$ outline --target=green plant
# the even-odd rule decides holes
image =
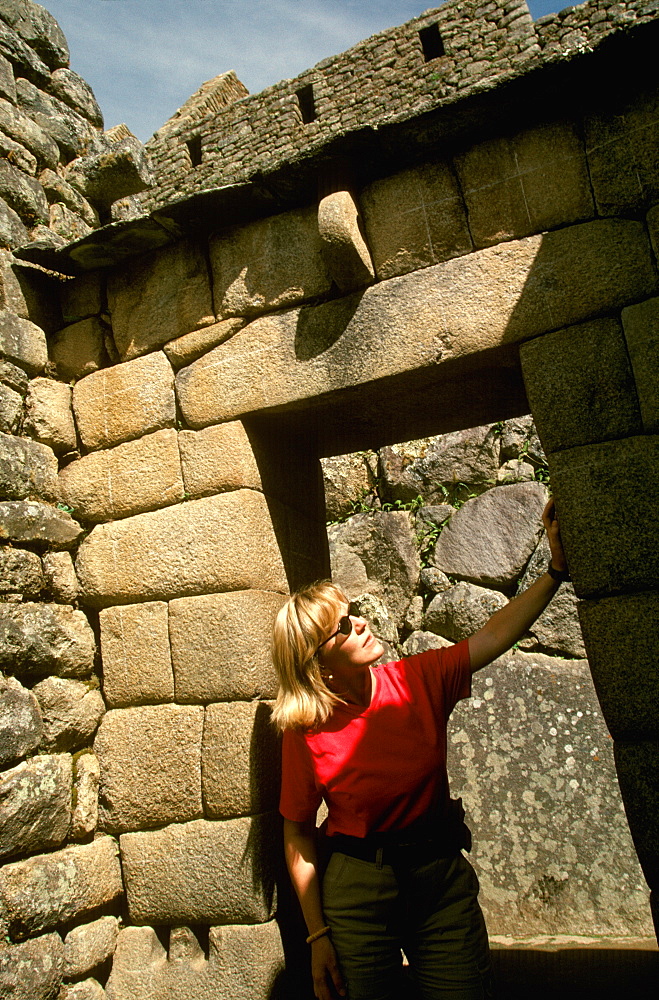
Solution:
[[[75,510],[74,508],[62,502],[58,502],[56,505],[56,509],[60,510],[69,514],[74,514]]]
[[[408,511],[413,513],[420,509],[424,504],[423,498],[418,494],[414,500],[405,502],[400,500],[396,500],[391,503],[383,503],[380,509],[385,512],[398,511]]]

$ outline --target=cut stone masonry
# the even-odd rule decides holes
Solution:
[[[277,688],[269,650],[271,625],[290,588],[331,573],[356,597],[363,594],[393,657],[460,639],[544,570],[549,553],[537,525],[548,464],[573,579],[514,652],[475,682],[474,697],[452,719],[452,773],[472,814],[483,903],[494,933],[650,934],[651,914],[614,783],[614,752],[624,804],[657,921],[657,651],[653,649],[659,557],[656,526],[659,195],[655,2],[594,0],[533,23],[523,0],[452,0],[252,97],[231,72],[207,81],[143,148],[123,125],[105,132],[92,92],[68,67],[67,45],[53,17],[31,0],[0,0],[0,244],[16,252],[0,254],[0,826],[0,990],[33,1000],[187,1000],[263,1000],[285,994],[282,944],[296,937],[280,870],[278,741],[268,717]],[[362,512],[326,532],[321,458],[361,452],[324,467],[329,506],[357,502]],[[377,482],[391,504],[425,502],[419,512],[368,508]],[[465,543],[480,532],[492,538],[487,562]],[[475,492],[456,513],[451,503],[459,480]],[[430,529],[440,537],[420,562],[419,548]]]

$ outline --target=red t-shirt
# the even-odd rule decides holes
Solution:
[[[314,817],[323,798],[329,807],[328,835],[340,833],[361,837],[373,832],[403,828],[433,808],[448,806],[449,793],[446,766],[446,722],[456,702],[471,695],[471,674],[468,644],[467,639],[450,647],[425,652],[375,668],[376,685],[368,708],[346,703],[338,705],[321,729],[307,732],[286,729],[283,739],[282,781],[280,812],[287,819],[301,823]]]

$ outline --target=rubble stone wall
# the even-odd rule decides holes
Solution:
[[[11,249],[35,241],[45,245],[59,246],[87,235],[105,221],[113,201],[142,191],[151,180],[141,144],[124,125],[104,132],[102,113],[89,85],[70,68],[68,44],[57,22],[45,8],[28,0],[4,0],[0,5],[0,245]]]
[[[595,48],[608,34],[652,19],[657,14],[652,3],[640,0],[612,4],[609,0],[591,0],[534,23],[524,0],[490,1],[462,0],[430,10],[403,25],[380,33],[339,55],[325,60],[292,80],[285,80],[255,95],[243,96],[235,89],[234,101],[207,106],[204,114],[179,115],[160,129],[146,145],[154,169],[155,187],[136,199],[141,208],[150,210],[205,188],[244,181],[321,146],[340,134],[365,128],[375,130],[389,122],[462,98],[539,67]],[[192,163],[189,144],[195,139],[200,142],[200,156]],[[436,49],[422,35],[436,32]]]
[[[656,766],[656,592],[659,569],[656,528],[659,185],[656,151],[656,93],[636,92],[628,79],[617,102],[516,126],[350,190],[332,190],[302,207],[176,242],[120,265],[70,278],[2,257],[0,307],[0,522],[3,595],[0,605],[0,844],[0,984],[26,1000],[153,1000],[276,996],[284,955],[275,916],[280,854],[277,818],[278,748],[268,718],[275,687],[268,646],[272,619],[290,587],[330,573],[320,457],[376,447],[390,468],[390,504],[423,498],[427,511],[453,499],[452,479],[479,486],[442,529],[424,575],[409,511],[385,510],[377,546],[359,520],[344,547],[365,551],[354,585],[390,610],[391,641],[452,641],[475,622],[461,613],[494,610],[538,570],[545,555],[536,525],[546,488],[536,478],[543,456],[523,421],[517,445],[513,425],[531,408],[556,495],[574,585],[560,599],[579,613],[584,639],[566,619],[546,622],[511,658],[478,681],[471,707],[455,718],[455,773],[479,828],[485,903],[498,933],[572,933],[577,910],[593,933],[648,934],[649,918],[613,781],[609,728],[634,843],[650,889],[657,891]],[[517,526],[490,552],[471,553],[459,540],[483,519]],[[454,450],[443,472],[436,435],[476,427],[476,460]],[[48,21],[26,0],[23,19],[5,23],[29,45]],[[616,26],[613,8],[588,4],[584,23]],[[94,190],[105,213],[117,192],[106,175]],[[428,437],[424,463],[402,442],[422,436]],[[405,586],[393,571],[401,543],[407,554]],[[579,22],[579,9],[533,31]],[[370,556],[374,548],[391,554],[384,575]],[[601,709],[587,683],[586,648]],[[640,24],[647,15],[630,4],[625,9]],[[492,6],[489,27],[507,14]],[[459,18],[451,3],[441,16]]]

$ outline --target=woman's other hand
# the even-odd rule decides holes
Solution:
[[[561,538],[559,523],[553,498],[550,498],[545,507],[543,512],[542,519],[543,524],[546,530],[551,554],[551,562],[554,568],[559,571],[563,571],[567,570],[567,566]]]
[[[343,998],[346,994],[345,985],[341,974],[335,949],[329,937],[326,935],[311,943],[311,969],[315,996],[320,1000],[334,1000],[337,994]]]

